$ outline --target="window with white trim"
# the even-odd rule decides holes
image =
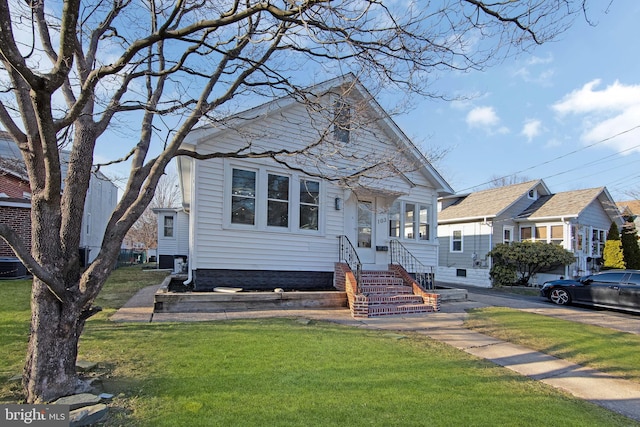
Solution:
[[[461,229],[455,229],[457,230],[452,230],[451,241],[450,251],[453,252],[463,252],[463,233]]]
[[[163,218],[163,237],[167,237],[171,238],[174,237],[174,216],[170,215],[165,215]]]
[[[604,248],[606,242],[606,238],[607,230],[597,229],[594,228],[592,231],[592,256],[597,257],[602,256]]]
[[[528,241],[532,241],[533,239],[533,227],[529,226],[525,226],[520,228],[520,240],[521,242]]]
[[[319,200],[320,196],[320,183],[321,182],[302,178],[299,182],[300,193],[299,224],[299,229],[310,230],[318,230],[319,226],[319,212],[320,204]]]
[[[231,223],[240,224],[255,225],[256,205],[256,171],[238,169],[234,168],[232,174]]]
[[[504,226],[503,229],[503,243],[509,244],[509,243],[513,242],[514,227],[512,226]]]
[[[429,206],[424,204],[402,201],[396,201],[391,207],[388,214],[389,230],[389,237],[396,238],[401,238],[405,240],[419,240],[426,241],[430,240]]]
[[[266,166],[249,167],[230,165],[226,168],[228,174],[225,219],[226,227],[251,228],[258,230],[319,232],[321,228],[321,193],[322,185],[320,180],[301,177],[295,173],[287,174],[272,170]]]
[[[563,225],[546,225],[524,226],[520,228],[520,241],[534,241],[550,243],[562,245],[564,241],[564,229]]]
[[[267,226],[284,227],[289,227],[289,177],[275,174],[268,174],[267,208]]]
[[[550,238],[549,243],[555,244],[558,245],[562,245],[564,241],[564,226],[562,225],[551,225],[550,227],[549,225],[550,231]]]
[[[400,222],[401,208],[401,202],[396,202],[390,207],[388,222],[389,220],[389,237],[400,239],[401,220]]]

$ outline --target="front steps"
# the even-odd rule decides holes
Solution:
[[[436,294],[431,294],[427,297],[425,292],[415,292],[417,286],[409,275],[405,273],[407,277],[403,278],[394,271],[362,271],[360,285],[352,305],[352,313],[354,317],[375,317],[380,316],[425,313],[439,310],[438,305],[432,303],[439,298]]]

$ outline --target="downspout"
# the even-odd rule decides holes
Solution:
[[[184,285],[188,285],[192,284],[193,280],[194,256],[193,258],[195,241],[195,217],[194,213],[197,212],[196,205],[196,197],[193,196],[196,194],[196,182],[195,178],[196,172],[196,162],[194,159],[190,159],[191,165],[191,175],[189,178],[191,182],[190,184],[191,190],[188,213],[189,217],[189,239],[188,262],[188,273],[187,278],[183,283]]]
[[[568,250],[572,251],[575,255],[575,253],[572,249],[572,237],[573,229],[571,223],[571,222],[566,220],[565,217],[561,217],[561,222],[567,226],[567,242]],[[570,265],[566,265],[568,266],[565,266],[565,273],[564,277],[566,278],[571,277],[573,276],[569,274]],[[576,261],[577,264],[580,261]],[[564,248],[567,249],[566,247]]]
[[[494,233],[493,226],[493,222],[489,223],[486,217],[484,219],[485,224],[489,226],[490,230],[489,237],[489,250],[490,252],[493,248],[493,231]],[[491,257],[488,257],[488,268],[491,268],[492,261]]]

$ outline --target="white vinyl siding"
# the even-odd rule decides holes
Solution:
[[[187,256],[189,248],[189,216],[184,211],[175,209],[166,208],[154,210],[158,215],[158,246],[157,251],[158,255],[178,255]]]
[[[355,244],[356,227],[348,226],[347,207],[357,197],[347,188],[339,187],[334,181],[318,179],[284,167],[269,159],[212,159],[192,162],[193,188],[191,199],[185,202],[191,207],[192,223],[191,267],[202,269],[333,271],[338,255],[338,235],[348,235]],[[309,113],[301,104],[295,104],[271,114],[265,114],[242,123],[242,132],[195,130],[186,142],[196,145],[199,153],[232,152],[247,146],[246,135],[251,135],[251,145],[256,150],[295,150],[318,139],[317,131],[325,124],[316,122],[309,127]],[[255,225],[235,224],[230,219],[232,168],[256,171]],[[429,207],[435,205],[437,193],[423,171],[409,171],[402,177],[385,177],[373,183],[373,187],[390,188],[407,198]],[[385,153],[394,146],[392,156],[405,156],[388,136],[387,131],[371,122],[364,128],[350,128],[348,147],[367,150],[358,157],[363,159],[373,154]],[[288,227],[269,225],[268,217],[269,203],[284,202],[285,198],[268,197],[268,175],[289,176]],[[337,171],[344,175],[361,170],[363,166],[343,152],[323,155],[323,161],[311,165],[314,173],[331,175]],[[428,265],[436,265],[437,247],[434,239],[420,242],[417,238],[421,227],[435,223],[435,212],[427,212],[427,222],[417,222],[415,240],[405,240],[413,254]],[[318,183],[318,191],[307,199],[300,195],[306,181]],[[375,243],[382,245],[388,244],[386,225],[375,224],[385,233],[385,241]],[[343,200],[343,209],[335,209],[335,198]],[[296,158],[286,159],[294,166],[311,166],[296,164]],[[379,252],[383,257],[389,253]]]

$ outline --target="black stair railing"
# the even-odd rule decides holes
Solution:
[[[391,263],[402,266],[408,273],[414,274],[416,282],[424,289],[429,290],[434,289],[434,269],[430,266],[426,266],[421,262],[405,247],[397,240],[390,240],[391,256]]]
[[[346,263],[354,274],[356,281],[356,286],[355,293],[358,294],[359,293],[361,277],[362,268],[362,264],[355,249],[355,248],[348,238],[348,237],[344,235],[338,236],[339,240],[339,261]]]

